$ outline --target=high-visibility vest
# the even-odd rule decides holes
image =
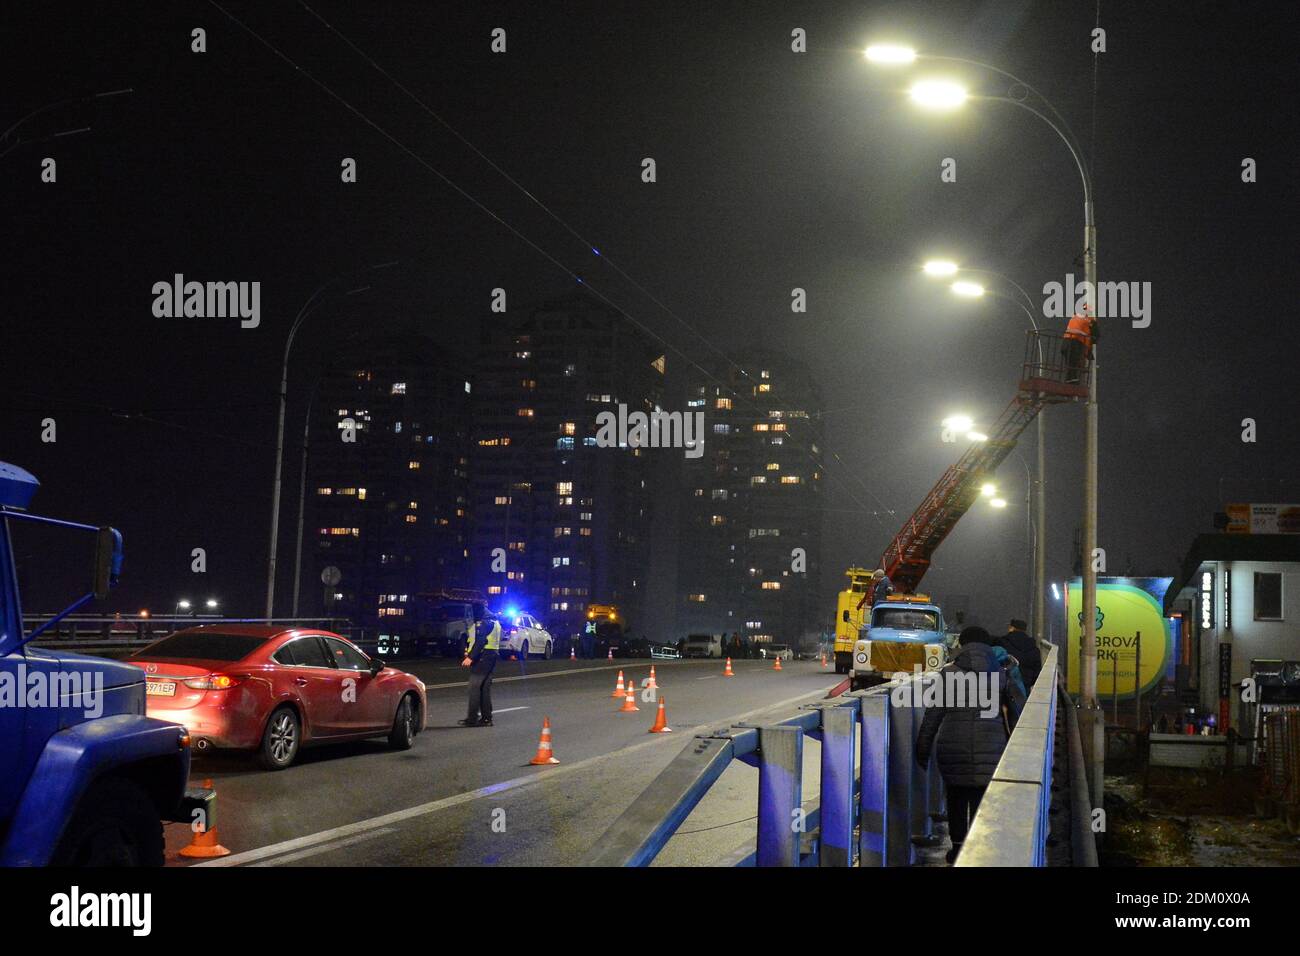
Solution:
[[[1071,317],[1063,338],[1079,341],[1087,345],[1091,339],[1091,319],[1075,314]]]
[[[494,619],[491,622],[491,629],[487,635],[484,650],[499,650],[501,634],[501,628],[499,622]],[[474,640],[478,638],[479,629],[485,622],[475,622],[474,627]]]

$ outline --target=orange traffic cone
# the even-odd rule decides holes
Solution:
[[[672,728],[668,727],[666,723],[666,719],[665,700],[661,698],[658,703],[658,707],[656,719],[648,733],[667,733],[672,732]]]
[[[544,717],[537,754],[528,762],[532,765],[546,765],[557,764],[560,762],[553,755],[552,738],[551,729],[548,717]]]
[[[625,696],[626,692],[624,684],[624,680],[623,671],[619,670],[616,688],[612,695],[612,698],[621,698]]]
[[[612,661],[613,659],[612,648],[610,648],[607,655],[607,659]]]
[[[570,661],[576,660],[576,648],[571,646]]]
[[[191,843],[180,850],[180,855],[187,858],[217,858],[230,855],[231,851],[220,844],[215,821],[211,827],[204,826],[202,830],[194,831]],[[212,780],[203,780],[203,789],[212,789]]]
[[[634,712],[639,711],[635,701],[635,691],[633,683],[629,679],[626,690],[626,694],[623,705],[617,712]]]
[[[657,689],[655,670],[654,665],[651,665],[649,678],[647,687],[653,689]]]
[[[735,675],[732,669],[732,664],[731,659],[729,656],[726,660],[726,664],[723,676],[726,677],[734,677]]]
[[[820,656],[820,666],[824,668],[826,665],[826,657],[825,652],[822,652]]]
[[[781,663],[781,659],[779,655],[775,659],[774,671],[782,671]]]

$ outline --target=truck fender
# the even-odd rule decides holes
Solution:
[[[141,715],[121,714],[81,723],[56,733],[48,740],[17,805],[0,849],[0,866],[42,866],[48,863],[86,788],[94,779],[144,761],[160,758],[165,776],[155,792],[161,794],[160,818],[167,817],[182,798],[189,775],[190,750],[180,742],[186,733],[181,726]]]

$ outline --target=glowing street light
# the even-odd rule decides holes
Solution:
[[[183,599],[177,602],[177,607],[183,610],[188,610],[191,606],[191,601]]]
[[[988,441],[988,435],[978,431],[969,431],[966,436],[969,441],[976,442]]]
[[[882,65],[904,65],[912,63],[916,60],[917,56],[915,49],[903,45],[887,44],[874,44],[867,47],[864,53],[865,59],[870,62]]]
[[[984,286],[978,283],[964,280],[959,280],[951,284],[950,288],[953,293],[959,296],[967,298],[980,298],[985,294],[985,290]]]
[[[922,266],[924,274],[934,277],[950,277],[956,274],[959,270],[958,264],[949,260],[929,260]]]
[[[986,483],[981,486],[980,491],[981,496],[986,497],[992,497],[996,494],[997,490],[995,485],[991,483]]]
[[[925,109],[944,111],[956,109],[964,103],[968,96],[967,90],[961,84],[948,80],[931,79],[919,81],[910,88],[909,95],[913,102]]]
[[[958,414],[945,418],[941,423],[943,427],[954,432],[968,432],[973,426],[973,421],[969,416]]]
[[[211,610],[215,610],[219,606],[219,602],[213,598],[209,598],[206,602],[206,607]]]
[[[992,498],[990,504],[993,508],[1000,509],[1007,507],[1007,501],[1002,498]]]

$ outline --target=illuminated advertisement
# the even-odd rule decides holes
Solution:
[[[1163,615],[1163,597],[1173,581],[1172,577],[1098,577],[1097,589],[1096,628],[1098,646],[1097,685],[1099,697],[1111,698],[1117,686],[1120,698],[1133,698],[1135,684],[1144,694],[1158,684],[1172,655],[1172,640],[1168,621]],[[1082,626],[1082,590],[1080,578],[1067,584],[1066,595],[1068,646],[1068,691],[1077,694]],[[1141,674],[1137,673],[1139,643]]]

